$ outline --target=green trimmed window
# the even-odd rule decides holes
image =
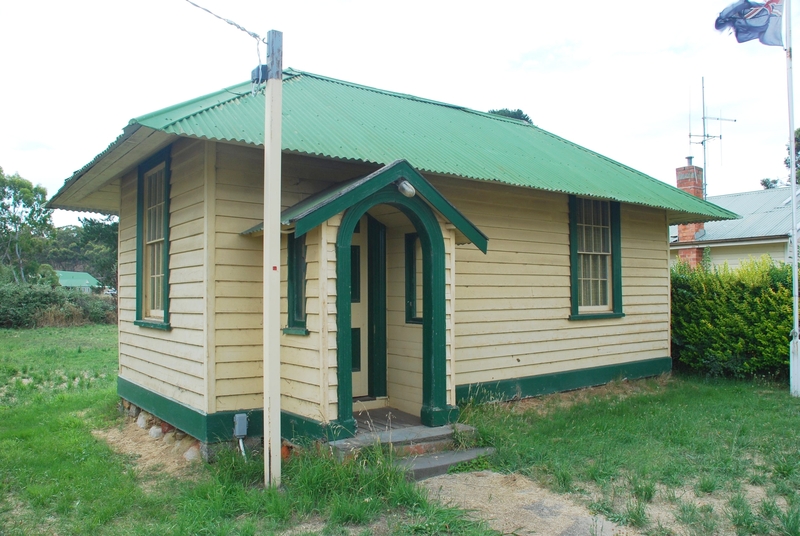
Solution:
[[[136,272],[137,278],[136,317],[135,324],[158,329],[169,329],[169,199],[170,159],[168,146],[138,167],[137,200],[137,261]]]
[[[422,285],[422,255],[421,244],[417,233],[410,233],[405,235],[405,301],[406,323],[422,323],[423,300]]]
[[[305,294],[306,260],[306,254],[305,235],[298,237],[291,233],[287,238],[287,269],[288,283],[287,287],[288,309],[287,326],[283,333],[304,335],[308,334],[306,327],[306,298]]]
[[[622,317],[620,221],[620,205],[616,202],[582,198],[570,196],[570,251],[571,273],[571,319]]]

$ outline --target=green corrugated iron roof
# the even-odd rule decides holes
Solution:
[[[534,126],[520,121],[408,95],[379,90],[288,68],[284,74],[282,143],[283,151],[384,165],[403,158],[419,171],[600,198],[667,209],[671,223],[718,220],[736,218],[735,214],[694,197],[653,178]],[[262,91],[253,96],[250,83],[245,83],[134,119],[131,123],[167,133],[199,138],[263,145],[265,99]]]
[[[103,285],[95,278],[87,272],[64,271],[56,270],[60,285],[64,287],[99,287]]]

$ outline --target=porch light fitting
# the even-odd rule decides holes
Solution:
[[[411,198],[415,196],[416,192],[415,188],[405,179],[400,179],[396,184],[399,192],[404,196],[408,198]]]

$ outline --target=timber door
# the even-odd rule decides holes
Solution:
[[[367,216],[363,216],[354,230],[351,247],[351,313],[352,347],[353,398],[369,396],[369,377],[370,361],[368,357],[369,341],[368,319],[369,313],[367,249],[368,251],[367,228]]]

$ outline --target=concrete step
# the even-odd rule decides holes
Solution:
[[[471,437],[475,434],[474,428],[460,423],[438,427],[416,426],[373,432],[360,432],[354,437],[342,439],[330,442],[330,446],[342,457],[346,457],[363,448],[376,445],[391,445],[395,455],[399,457],[417,455],[446,450],[454,447],[453,434]]]
[[[422,480],[447,473],[450,467],[456,464],[473,460],[481,456],[488,456],[494,453],[495,449],[491,447],[483,447],[464,450],[433,453],[419,456],[397,459],[394,463],[407,471],[410,477],[417,481]]]

